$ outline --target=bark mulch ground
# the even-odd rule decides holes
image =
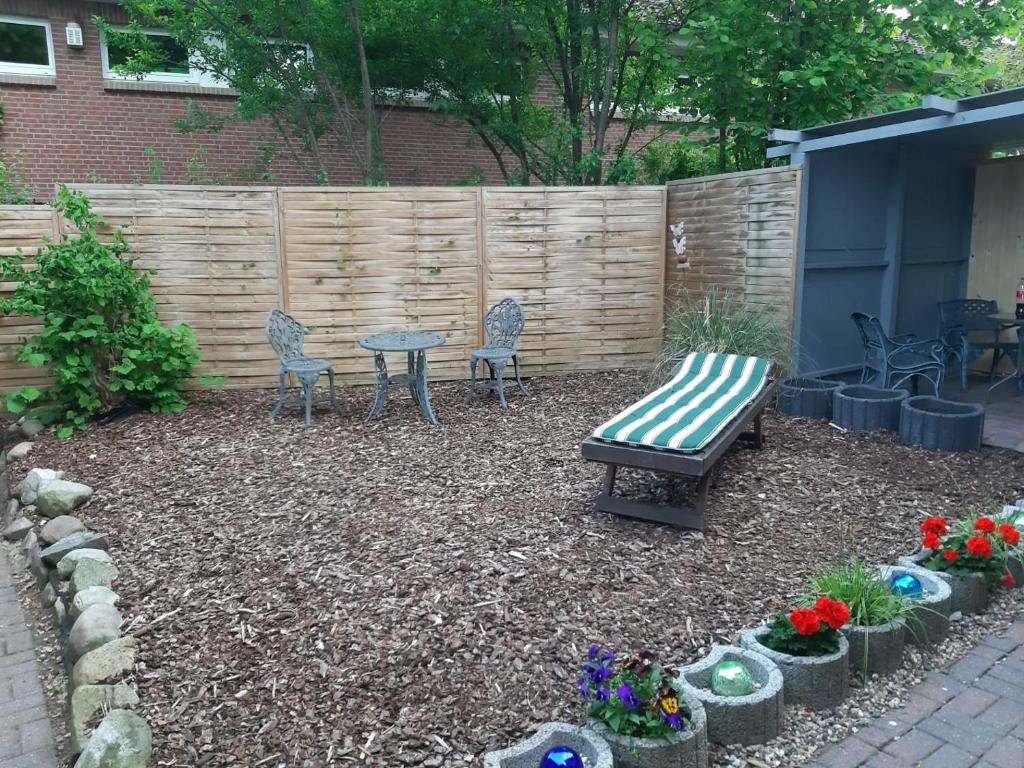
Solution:
[[[577,664],[591,641],[623,650],[648,648],[670,663],[685,663],[770,614],[818,568],[854,554],[884,562],[914,547],[918,520],[930,513],[956,516],[970,508],[1023,494],[1024,455],[997,450],[951,456],[902,447],[892,435],[847,435],[827,425],[768,416],[764,451],[736,448],[726,459],[710,497],[709,527],[702,535],[598,514],[591,509],[603,468],[581,461],[578,445],[591,429],[642,394],[646,382],[639,374],[627,372],[534,380],[530,399],[513,396],[504,414],[492,400],[464,406],[458,384],[431,388],[440,427],[426,426],[408,399],[391,403],[382,421],[365,424],[369,388],[343,389],[344,414],[318,413],[308,432],[294,409],[271,423],[269,391],[201,394],[183,415],[138,415],[62,442],[48,436],[12,474],[16,480],[28,466],[53,466],[97,489],[81,516],[93,527],[109,532],[121,575],[118,586],[129,631],[142,636],[144,667],[137,676],[144,714],[154,726],[155,764],[170,766],[464,765],[478,763],[483,752],[522,738],[542,721],[579,717],[574,681]]]

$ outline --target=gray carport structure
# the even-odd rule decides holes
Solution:
[[[1024,146],[1024,87],[954,100],[929,95],[920,107],[801,130],[773,130],[768,139],[784,144],[768,149],[768,158],[789,157],[791,164],[803,165],[796,271],[793,323],[797,373],[838,376],[859,369],[863,356],[862,344],[850,316],[855,310],[877,315],[889,333],[913,333],[924,339],[938,335],[938,302],[966,297],[970,254],[976,166],[997,151]],[[1013,286],[1007,285],[1011,310]],[[1008,297],[994,297],[1005,307]]]

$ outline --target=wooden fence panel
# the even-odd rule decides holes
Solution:
[[[288,309],[311,329],[306,348],[310,355],[330,359],[343,380],[370,380],[373,372],[372,354],[358,346],[359,337],[391,329],[435,330],[447,338],[444,346],[427,353],[432,378],[464,378],[469,351],[477,345],[479,308],[478,267],[478,192],[472,188],[406,188],[284,189],[280,192],[282,231],[287,257]],[[389,354],[388,361],[393,373],[404,371],[405,361]]]
[[[629,367],[650,363],[660,349],[664,286],[665,208],[664,187],[638,187],[630,188],[489,188],[482,190],[485,251],[483,281],[486,307],[509,295],[521,302],[528,320],[520,343],[525,370],[530,374]]]
[[[43,237],[54,237],[54,219],[52,210],[48,206],[36,205],[2,205],[0,209],[0,255],[13,255],[19,251],[30,256],[42,245]],[[46,383],[47,377],[43,371],[14,360],[20,340],[37,333],[41,325],[33,319],[16,316],[0,317],[0,394],[23,385],[35,386]],[[11,283],[0,282],[0,297],[9,298],[15,286]]]
[[[687,246],[688,267],[679,267],[670,241],[666,247],[667,300],[671,302],[687,292],[700,295],[712,288],[732,292],[748,305],[772,310],[791,323],[795,268],[795,252],[799,222],[800,167],[780,167],[747,172],[674,181],[667,185],[668,224],[684,221]]]
[[[200,342],[204,362],[197,373],[225,375],[230,387],[264,386],[276,384],[277,360],[266,341],[264,329],[267,311],[279,305],[278,238],[275,191],[267,188],[75,185],[89,196],[96,210],[106,217],[111,226],[121,226],[139,267],[157,270],[150,283],[164,324],[189,323]]]

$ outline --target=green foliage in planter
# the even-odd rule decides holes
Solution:
[[[149,286],[149,275],[137,273],[120,230],[115,232],[110,243],[101,239],[96,229],[104,223],[84,194],[61,188],[53,205],[73,227],[56,242],[48,239],[29,265],[24,255],[0,257],[0,280],[18,283],[12,297],[0,300],[0,315],[18,314],[42,319],[43,327],[37,335],[22,341],[17,359],[36,367],[49,367],[54,383],[42,390],[24,386],[7,394],[7,408],[16,414],[35,404],[54,403],[63,409],[59,435],[68,436],[76,429],[84,429],[90,416],[106,410],[126,399],[132,399],[157,412],[178,412],[186,406],[179,391],[199,359],[198,346],[190,327],[181,324],[170,329],[160,324]]]
[[[802,657],[818,657],[838,653],[840,645],[838,631],[824,625],[819,631],[808,635],[801,635],[785,612],[780,612],[769,626],[768,633],[759,641],[765,646],[780,653]]]
[[[863,627],[883,625],[909,614],[913,608],[913,603],[908,599],[893,592],[891,585],[882,578],[877,571],[856,560],[833,568],[814,577],[811,583],[813,595],[824,595],[847,604],[850,610],[850,624]]]

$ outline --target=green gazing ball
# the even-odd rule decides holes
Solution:
[[[741,662],[730,660],[724,660],[715,665],[712,670],[711,687],[714,694],[721,696],[743,696],[751,694],[754,690],[754,681],[748,669]]]

